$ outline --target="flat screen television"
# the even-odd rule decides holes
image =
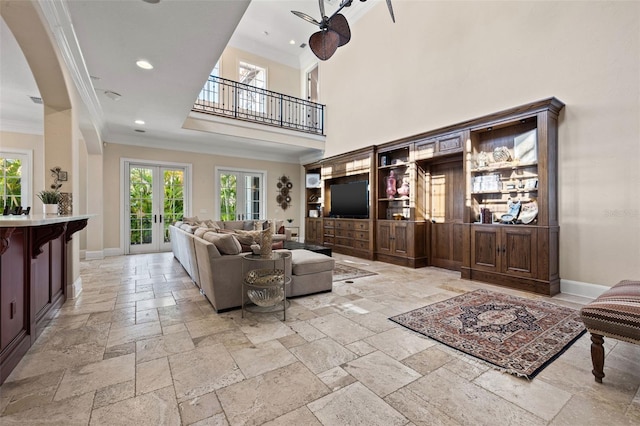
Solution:
[[[358,181],[342,184],[334,184],[330,186],[331,196],[330,214],[332,217],[353,218],[361,218],[365,219],[369,217],[369,186],[368,181]]]

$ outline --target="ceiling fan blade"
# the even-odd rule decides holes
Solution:
[[[395,18],[391,2],[391,0],[386,0],[386,1],[393,23],[395,23]]]
[[[303,19],[308,22],[313,24],[319,26],[322,24],[316,20],[312,17],[302,12],[296,11],[291,11],[293,14]]]
[[[350,27],[345,17],[341,14],[337,14],[328,20],[328,29],[336,32],[339,36],[340,41],[338,46],[343,46],[349,42],[351,37]]]
[[[324,0],[318,0],[319,2],[319,6],[321,17],[322,20],[326,15],[325,14]]]
[[[339,46],[340,36],[335,32],[331,30],[323,30],[312,34],[309,40],[309,46],[313,53],[321,60],[327,60],[333,55]]]

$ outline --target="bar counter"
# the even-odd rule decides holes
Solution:
[[[49,321],[55,310],[65,302],[67,297],[67,250],[73,234],[86,227],[88,220],[92,215],[78,215],[66,216],[33,214],[31,215],[0,216],[0,384],[4,382],[10,373],[37,338]]]

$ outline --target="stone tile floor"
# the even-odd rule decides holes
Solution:
[[[482,287],[532,298],[539,296],[460,279],[458,273],[435,268],[412,269],[335,254],[337,260],[379,273],[353,282],[335,282],[333,292],[293,299],[285,322],[280,321],[281,316],[249,314],[243,319],[239,310],[217,315],[170,253],[114,257],[80,263],[84,290],[78,299],[68,300],[0,389],[0,424],[121,425],[256,425],[539,425],[640,424],[640,346],[606,339],[605,384],[596,384],[592,376],[588,333],[531,381],[501,373],[474,359],[394,324],[388,317]],[[559,294],[550,301],[577,308],[588,300]]]

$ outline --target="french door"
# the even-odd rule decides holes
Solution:
[[[142,164],[128,161],[126,169],[126,188],[128,188],[125,211],[128,216],[126,233],[128,253],[146,253],[172,250],[168,226],[185,215],[186,174],[187,170],[184,166]]]
[[[264,172],[227,169],[216,169],[217,189],[217,208],[219,220],[257,220],[264,217],[265,205],[265,201],[263,184],[264,180]]]

